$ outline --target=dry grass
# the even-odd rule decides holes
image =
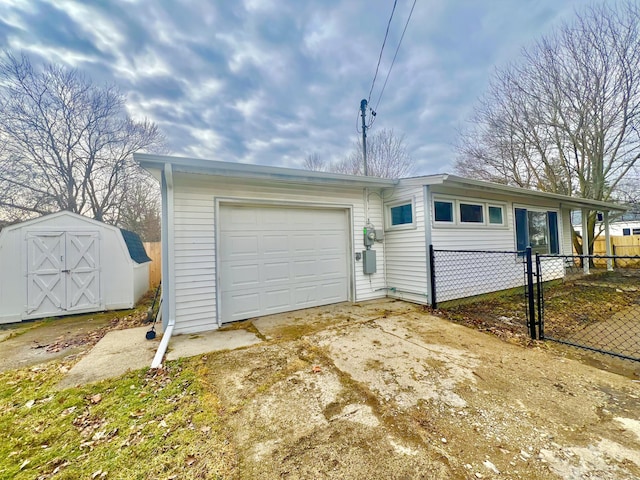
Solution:
[[[167,369],[160,371],[139,370],[115,379],[84,387],[57,391],[53,388],[69,365],[55,362],[29,369],[8,371],[0,375],[0,478],[31,479],[123,478],[136,479],[159,478],[187,479],[196,478],[228,478],[235,468],[235,455],[219,419],[219,400],[206,385],[207,367],[198,360],[169,362]]]

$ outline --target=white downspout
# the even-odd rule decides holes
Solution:
[[[173,275],[175,271],[174,245],[175,241],[174,214],[174,188],[171,164],[166,162],[161,176],[162,212],[162,285],[163,290],[162,307],[162,314],[163,336],[151,365],[152,369],[160,368],[175,326],[175,284]]]

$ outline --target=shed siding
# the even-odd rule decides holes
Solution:
[[[175,254],[176,318],[175,333],[189,333],[217,328],[216,269],[216,200],[229,200],[257,204],[271,202],[283,204],[292,203],[302,206],[334,206],[338,208],[351,208],[352,213],[351,238],[353,251],[349,253],[351,259],[354,253],[363,249],[362,238],[362,229],[366,223],[364,193],[362,189],[324,188],[318,185],[292,185],[276,183],[248,182],[241,183],[227,179],[222,180],[212,177],[181,174],[174,174]],[[354,262],[352,282],[355,281],[355,301],[359,301],[384,297],[384,251],[382,245],[377,244],[377,273],[370,277],[362,273],[362,262]],[[382,211],[379,196],[370,194],[368,217],[373,224],[382,225]]]
[[[386,261],[387,283],[387,295],[391,297],[409,300],[418,303],[427,303],[427,256],[425,236],[424,188],[420,185],[389,190],[384,197],[385,204],[391,204],[398,200],[411,199],[415,202],[415,228],[407,229],[390,229],[389,225],[385,225],[385,238],[384,242]]]

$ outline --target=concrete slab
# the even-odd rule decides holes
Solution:
[[[266,316],[250,320],[262,336],[269,340],[287,338],[295,338],[346,322],[364,322],[394,314],[402,314],[420,307],[393,299],[386,298],[355,303],[347,302]]]
[[[253,345],[262,341],[254,334],[245,330],[230,330],[228,331],[214,331],[197,334],[187,335],[176,335],[170,339],[168,352],[166,355],[166,360],[175,360],[179,358],[189,357],[215,351],[230,350]]]
[[[57,386],[60,389],[99,381],[120,376],[130,370],[134,370],[150,366],[159,344],[159,338],[152,340],[147,340],[145,336],[149,326],[145,326],[123,330],[110,331],[95,345],[93,349],[74,366]]]

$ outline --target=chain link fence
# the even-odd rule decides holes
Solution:
[[[431,261],[432,307],[441,311],[444,316],[459,323],[476,326],[506,336],[526,336],[529,323],[528,294],[526,276],[526,252],[503,251],[449,250],[431,249]]]
[[[640,256],[576,256],[536,255],[538,314],[540,318],[540,338],[554,341],[631,360],[640,361]]]

